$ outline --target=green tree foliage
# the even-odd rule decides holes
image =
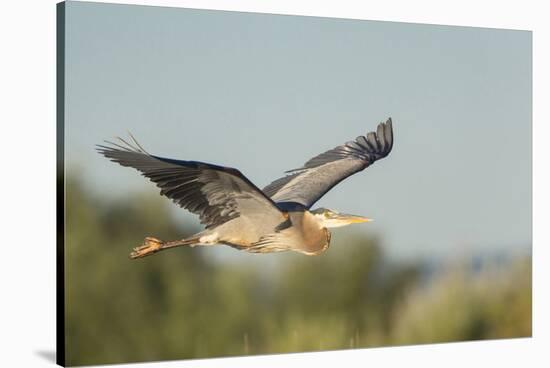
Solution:
[[[395,318],[398,322],[392,332],[392,338],[397,344],[431,343],[468,340],[522,337],[531,336],[531,259],[524,256],[509,265],[488,264],[477,273],[468,273],[463,265],[454,265],[444,274],[434,280],[429,288],[416,288],[396,311]]]
[[[465,267],[455,267],[426,281],[423,277],[423,263],[393,264],[386,260],[376,239],[359,236],[337,236],[327,253],[313,258],[297,254],[253,255],[240,253],[245,261],[220,262],[211,260],[200,247],[169,250],[134,262],[128,258],[129,251],[149,234],[164,239],[178,239],[199,229],[178,227],[169,214],[169,202],[157,196],[134,194],[110,203],[91,197],[78,182],[69,180],[66,186],[66,355],[68,365],[81,365],[321,350],[403,344],[526,336],[531,335],[531,294],[530,259],[517,260],[510,266],[470,273]],[[276,257],[281,260],[272,271],[252,266],[250,257]]]

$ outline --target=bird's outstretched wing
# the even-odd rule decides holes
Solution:
[[[181,207],[199,215],[201,223],[205,225],[207,229],[213,228],[239,216],[243,212],[250,216],[260,213],[264,215],[270,214],[279,217],[283,222],[285,218],[276,206],[273,201],[236,169],[194,161],[182,161],[155,156],[148,153],[134,140],[134,145],[120,138],[120,144],[108,142],[110,146],[97,145],[97,151],[111,160],[121,165],[135,168],[157,185],[161,189],[160,194],[169,198]]]
[[[276,180],[262,190],[276,203],[286,202],[297,203],[309,208],[334,186],[347,177],[366,168],[376,161],[388,155],[393,147],[393,134],[391,117],[385,122],[378,125],[376,132],[371,132],[364,136],[357,137],[355,141],[345,143],[310,159],[300,168],[288,171],[289,175]]]

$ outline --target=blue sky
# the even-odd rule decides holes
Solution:
[[[149,152],[168,157],[203,161],[236,167],[260,187],[319,153],[374,129],[377,123],[391,116],[394,121],[395,145],[390,156],[335,187],[316,205],[373,217],[376,222],[354,227],[354,231],[379,235],[389,255],[401,258],[529,249],[531,242],[531,32],[519,31],[229,12],[69,2],[67,8],[66,89],[66,144],[67,172],[82,175],[90,190],[112,197],[131,191],[158,190],[132,170],[112,164],[93,151],[94,143],[131,131]],[[184,221],[197,223],[193,216],[174,206],[174,214]],[[335,238],[349,230],[336,230]]]

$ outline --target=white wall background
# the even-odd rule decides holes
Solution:
[[[3,293],[0,317],[3,366],[48,366],[53,363],[47,359],[55,349],[55,137],[55,1],[21,1],[2,4],[0,34],[3,51],[1,74],[2,86],[2,126],[4,130],[1,147],[4,167],[2,176],[3,256],[1,282]],[[534,31],[534,227],[533,237],[535,306],[533,339],[494,341],[355,351],[242,358],[150,364],[145,366],[202,367],[232,366],[236,367],[325,365],[372,366],[404,364],[423,367],[502,366],[548,366],[548,358],[543,348],[549,344],[547,312],[550,308],[546,288],[542,283],[550,278],[544,262],[548,257],[548,196],[543,189],[550,187],[544,160],[548,157],[548,99],[549,31],[542,2],[528,1],[503,3],[495,1],[480,2],[463,0],[443,3],[436,1],[386,1],[373,5],[345,2],[322,3],[313,1],[152,1],[131,2],[164,5],[339,17],[520,29],[530,29]],[[30,218],[37,222],[37,234],[26,234],[24,224]]]

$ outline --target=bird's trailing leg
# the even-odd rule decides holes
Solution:
[[[145,257],[156,253],[162,250],[179,246],[188,245],[192,246],[199,243],[199,238],[193,238],[173,241],[165,242],[156,238],[152,237],[146,237],[142,246],[134,248],[130,255],[130,258],[133,259]]]

